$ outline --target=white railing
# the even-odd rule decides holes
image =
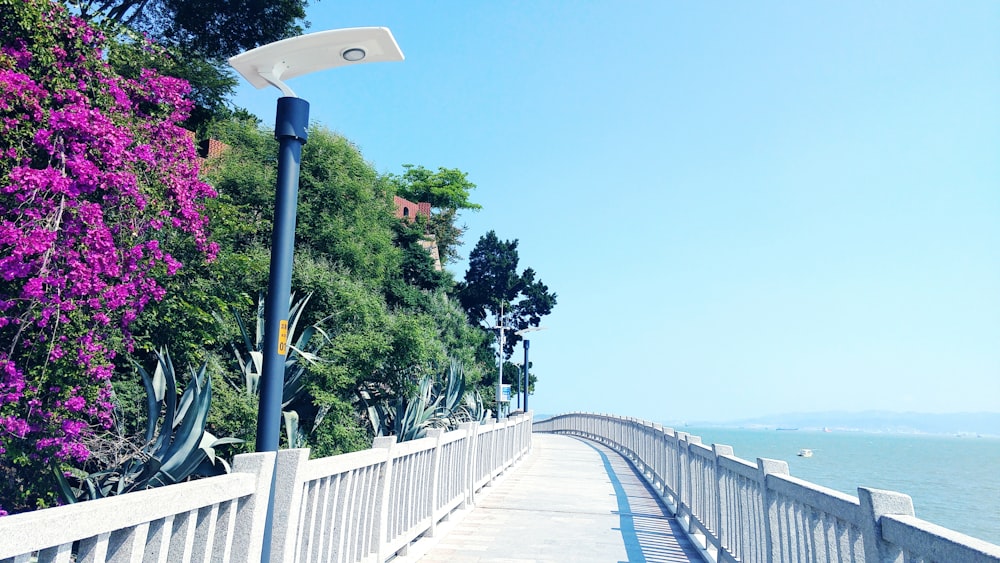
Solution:
[[[373,449],[309,461],[307,449],[240,455],[234,459],[232,474],[118,496],[0,518],[0,563],[64,561],[244,562],[261,560],[263,532],[272,474],[275,480],[274,511],[270,560],[277,562],[387,561],[421,536],[432,536],[438,523],[456,509],[473,502],[475,494],[531,450],[530,413],[497,423],[467,424],[452,432],[430,431],[427,438],[395,444],[395,437],[376,438]]]
[[[857,498],[790,476],[786,461],[758,458],[755,465],[735,456],[732,447],[723,445],[703,446],[699,437],[637,419],[589,413],[571,413],[534,423],[534,431],[570,434],[600,442],[626,456],[647,479],[710,560],[722,562],[839,562],[1000,563],[1000,547],[916,518],[910,496],[895,492],[859,487]]]

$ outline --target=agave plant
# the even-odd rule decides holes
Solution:
[[[450,430],[457,428],[459,424],[472,421],[481,422],[486,416],[479,391],[468,392],[465,385],[464,372],[461,363],[453,359],[446,373],[439,377],[429,375],[422,378],[418,384],[416,393],[408,398],[401,397],[373,399],[370,393],[363,391],[359,393],[367,408],[370,420],[376,435],[394,434],[400,442],[424,437],[428,428],[443,428]]]
[[[312,407],[305,389],[305,376],[309,365],[318,363],[321,359],[318,354],[321,348],[330,342],[330,338],[319,325],[322,320],[306,327],[296,335],[302,314],[312,294],[295,302],[294,293],[290,297],[288,336],[286,340],[287,348],[292,352],[286,355],[282,396],[283,422],[290,447],[297,447],[305,444],[305,434],[299,426],[299,414],[293,406],[299,409]],[[256,329],[252,337],[242,317],[234,307],[229,308],[237,323],[245,346],[244,354],[234,343],[232,348],[243,378],[243,388],[248,395],[258,396],[263,367],[263,351],[265,318],[263,293],[258,298]],[[321,410],[314,415],[313,428],[317,427],[325,412]]]
[[[211,404],[211,379],[205,364],[197,371],[192,370],[189,380],[178,401],[175,370],[167,350],[163,349],[157,356],[157,366],[152,376],[139,364],[134,363],[142,379],[146,395],[147,419],[144,445],[119,466],[82,475],[71,473],[69,477],[56,468],[55,474],[63,497],[68,502],[93,499],[176,483],[195,475],[214,475],[229,472],[228,462],[215,456],[215,448],[222,445],[242,443],[234,438],[218,439],[205,429],[208,411]]]

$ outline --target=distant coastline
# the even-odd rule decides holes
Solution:
[[[816,413],[791,413],[748,418],[724,422],[694,421],[669,424],[680,428],[687,426],[758,429],[763,430],[854,432],[946,435],[976,437],[1000,437],[1000,413],[985,412],[971,413],[928,413],[877,411],[852,412],[846,411],[829,411]]]

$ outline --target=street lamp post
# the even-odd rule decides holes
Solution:
[[[524,360],[523,365],[523,381],[522,385],[523,401],[522,411],[526,413],[528,412],[528,395],[529,373],[529,363],[528,359],[529,355],[529,348],[530,342],[526,337],[523,341]]]
[[[523,394],[523,412],[528,413],[529,376],[529,364],[528,357],[530,341],[526,338],[523,337],[524,334],[535,331],[544,330],[548,327],[530,327],[517,331],[515,334],[522,336],[523,340],[524,357],[523,372],[523,384],[522,388]]]
[[[495,419],[498,421],[503,418],[501,406],[502,402],[502,386],[504,359],[505,330],[516,328],[504,325],[503,302],[500,303],[500,313],[498,317],[498,323],[494,328],[498,329],[499,333],[499,348],[498,352],[499,360],[499,365],[497,374],[496,393],[496,408]]]
[[[301,153],[308,136],[309,103],[299,97],[282,81],[329,68],[373,62],[401,61],[404,57],[389,29],[376,27],[331,30],[290,38],[253,49],[230,58],[228,63],[256,88],[276,87],[284,94],[277,102],[275,136],[279,142],[278,165],[270,266],[265,311],[263,362],[259,395],[256,452],[278,451],[282,395],[287,348],[289,305]],[[262,561],[270,560],[272,501],[268,509],[263,542]],[[274,482],[272,478],[271,499],[274,494]]]

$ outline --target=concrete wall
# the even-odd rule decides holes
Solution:
[[[590,413],[570,413],[534,423],[534,431],[572,434],[602,443],[627,456],[659,493],[709,560],[725,562],[845,562],[1000,563],[1000,547],[915,518],[911,497],[897,492],[859,488],[857,498],[790,476],[786,461],[758,458],[754,464],[735,456],[732,447],[724,445],[703,446],[699,437],[637,419]]]

